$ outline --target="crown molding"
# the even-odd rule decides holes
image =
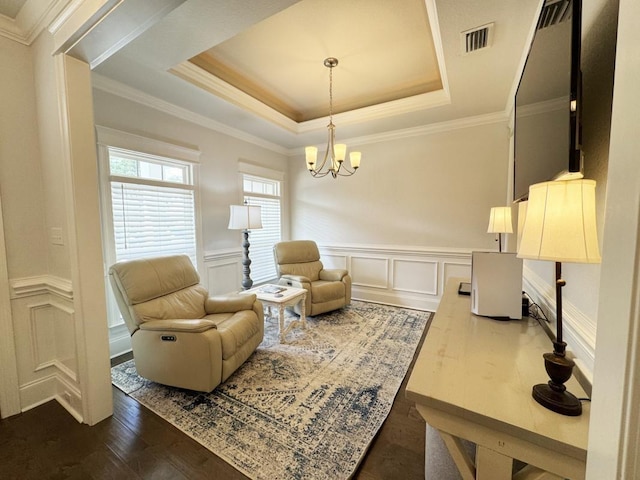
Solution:
[[[251,112],[267,120],[292,133],[298,133],[298,123],[230,84],[203,69],[188,61],[184,61],[176,66],[169,69],[169,72],[186,81],[233,104]]]
[[[0,14],[0,36],[2,36],[27,46],[31,45],[38,36],[54,19],[58,14],[64,10],[69,2],[69,0],[52,0],[48,1],[40,0],[27,0],[14,20]]]
[[[115,95],[193,123],[229,136],[283,155],[287,155],[288,149],[237,129],[232,128],[219,122],[170,103],[108,78],[92,72],[92,84],[93,88]]]
[[[295,156],[304,153],[304,147],[290,149],[286,148],[260,138],[227,126],[221,123],[155,97],[93,72],[92,77],[93,88],[118,96],[213,130],[286,156]],[[415,127],[348,139],[344,141],[351,145],[358,145],[375,143],[438,133],[459,129],[509,121],[509,114],[504,111],[492,113]]]
[[[257,115],[294,134],[299,134],[326,129],[327,118],[323,117],[298,123],[230,84],[192,63],[185,61],[169,70],[169,72],[198,87]],[[360,108],[332,115],[337,122],[343,125],[355,124],[449,104],[450,97],[446,88],[436,91]]]
[[[493,113],[480,115],[414,127],[347,139],[342,140],[351,146],[371,144],[380,142],[384,142],[451,131],[460,129],[469,128],[497,123],[504,123],[508,128],[509,115],[503,111]],[[288,150],[288,156],[295,156],[304,154],[304,147],[303,147]],[[323,143],[319,148],[326,144]]]

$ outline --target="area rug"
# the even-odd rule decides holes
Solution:
[[[287,335],[287,344],[278,343],[277,320],[266,320],[264,341],[246,363],[224,383],[208,394],[163,386],[138,377],[133,360],[112,368],[112,381],[114,385],[162,417],[249,477],[255,479],[346,479],[354,472],[389,412],[431,313],[356,301],[348,307],[331,313],[309,317],[307,330],[295,329]],[[295,314],[286,312],[292,319]]]

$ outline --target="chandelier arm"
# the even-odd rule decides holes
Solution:
[[[327,175],[330,171],[328,170],[324,172],[316,171],[312,170],[311,172],[310,170],[311,175],[315,178],[321,178]]]
[[[350,176],[356,173],[356,169],[352,170],[347,167],[343,161],[343,168],[340,169],[338,173],[341,176]],[[348,173],[343,173],[343,170],[347,172]]]

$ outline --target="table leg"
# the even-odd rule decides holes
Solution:
[[[301,328],[305,330],[307,326],[306,317],[306,293],[304,293],[300,302],[300,312],[301,310],[300,319],[302,324]]]
[[[476,451],[476,480],[512,480],[512,475],[513,459],[478,444]]]
[[[285,305],[283,304],[279,304],[278,307],[278,311],[279,331],[279,335],[280,343],[284,343],[285,341],[285,333],[286,335],[284,323],[285,313]]]

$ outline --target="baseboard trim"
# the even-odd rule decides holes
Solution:
[[[20,386],[21,410],[23,412],[30,410],[50,401],[55,400],[79,422],[83,423],[82,406],[82,397],[80,391],[73,385],[64,379],[64,373],[56,371],[48,375],[28,383]]]

